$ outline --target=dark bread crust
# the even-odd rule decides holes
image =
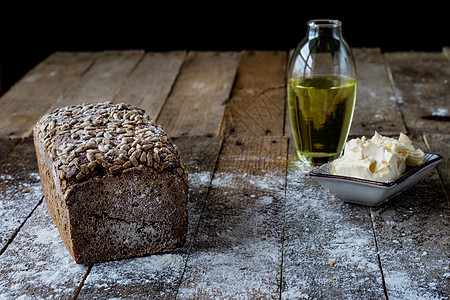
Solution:
[[[74,256],[72,241],[70,236],[69,221],[69,213],[64,200],[64,196],[61,190],[61,181],[56,178],[54,180],[54,172],[53,160],[51,156],[47,154],[41,139],[37,136],[37,132],[35,130],[33,133],[35,150],[39,169],[40,179],[47,207],[63,241],[70,253]]]
[[[80,263],[94,262],[151,254],[156,252],[172,250],[183,245],[186,238],[187,216],[186,212],[187,188],[179,176],[166,172],[160,174],[153,171],[145,172],[134,171],[117,175],[107,175],[102,178],[94,178],[73,187],[67,194],[66,202],[69,212],[72,243],[76,261]],[[95,202],[90,200],[94,198]]]
[[[80,172],[78,163],[70,168],[62,169],[55,146],[67,144],[67,126],[60,130],[71,119],[59,120],[52,135],[50,143],[42,136],[47,133],[40,129],[53,120],[52,116],[47,115],[38,124],[33,133],[37,158],[41,180],[47,206],[63,241],[76,262],[82,264],[142,256],[174,249],[183,245],[186,241],[187,223],[188,182],[186,173],[176,148],[168,138],[163,138],[164,143],[158,146],[169,149],[172,155],[169,161],[162,161],[168,154],[161,156],[161,161],[148,164],[142,163],[111,170],[113,158],[105,157],[110,161],[104,165],[97,163],[90,173],[83,173],[81,178],[74,176]],[[81,152],[78,157],[80,164],[89,162],[85,153]],[[139,129],[155,126],[144,122],[139,124]],[[162,131],[160,127],[158,132],[160,139]],[[105,161],[102,156],[100,161]]]

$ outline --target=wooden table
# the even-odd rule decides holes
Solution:
[[[450,141],[450,59],[445,47],[441,53],[404,52],[400,53],[382,53],[380,49],[354,48],[358,69],[358,97],[350,136],[372,136],[375,130],[384,135],[397,136],[401,132],[407,133],[416,145],[429,152],[442,154],[444,158],[438,167],[411,189],[379,207],[368,207],[345,203],[328,192],[306,175],[313,167],[298,162],[290,138],[289,118],[286,112],[285,74],[289,51],[199,52],[177,51],[162,53],[146,53],[142,51],[56,52],[32,69],[0,99],[0,299],[118,299],[191,299],[195,298],[242,299],[448,299],[450,295],[449,209],[450,181],[449,173]],[[132,259],[89,265],[76,265],[64,246],[47,210],[40,184],[31,134],[33,125],[46,112],[60,106],[102,101],[125,102],[142,107],[167,131],[179,148],[189,171],[190,191],[188,240],[186,246],[173,252]]]

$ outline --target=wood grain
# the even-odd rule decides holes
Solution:
[[[287,181],[283,253],[282,286],[282,299],[338,299],[345,295],[350,295],[354,298],[363,299],[385,299],[382,277],[378,263],[377,246],[372,230],[370,213],[367,207],[350,204],[344,202],[336,197],[307,175],[314,167],[300,162],[293,152],[291,153],[287,169]]]
[[[1,218],[0,235],[0,255],[7,248],[12,239],[34,209],[43,200],[43,193],[40,181],[34,148],[32,138],[27,138],[16,145],[3,157],[0,160],[0,214]]]
[[[214,298],[227,299],[240,298],[253,299],[257,298],[270,299],[279,297],[279,289],[282,246],[281,248],[287,142],[284,137],[243,137],[231,136],[225,139],[202,216],[197,234],[188,260],[184,277],[177,295],[179,299]]]
[[[449,113],[450,107],[450,62],[442,53],[428,52],[391,52],[385,54],[393,79],[396,90],[396,95],[407,129],[411,134],[438,133],[450,133]]]
[[[233,83],[239,59],[238,53],[234,52],[190,52],[185,61],[175,84],[157,120],[163,127],[170,137],[198,135],[218,135],[225,107],[225,103],[228,99]]]
[[[288,156],[297,156],[295,143],[293,140],[293,136],[291,122],[289,111],[289,102],[287,98],[287,91],[286,94],[285,108],[284,127],[284,136],[288,137],[289,139],[288,152]],[[286,73],[285,77],[287,81],[288,80],[290,75],[288,74],[289,68],[289,63],[292,57],[293,53],[295,49],[291,49],[288,53],[287,55],[286,68]],[[286,88],[287,90],[287,86],[286,84]]]
[[[4,156],[14,148],[14,146],[18,144],[21,140],[22,139],[20,139],[1,138],[0,139],[0,159],[4,158],[2,157]]]
[[[188,234],[186,244],[189,248],[193,241],[203,209],[214,172],[216,165],[222,146],[223,140],[223,136],[190,136],[188,137],[178,137],[172,139],[179,149],[180,155],[187,169],[190,188],[189,193],[189,208],[188,212],[189,218],[189,223]]]
[[[439,174],[445,191],[449,200],[450,198],[450,134],[428,134],[423,136],[424,138],[429,152],[439,154],[443,157],[441,162],[437,165],[437,169]]]
[[[86,103],[98,103],[112,100],[114,96],[119,90],[123,82],[140,61],[145,53],[140,50],[130,50],[128,51],[106,51],[101,53],[89,70],[83,74],[72,88],[65,93],[52,107],[50,111],[56,108]]]
[[[8,90],[0,99],[0,104],[2,108],[0,111],[0,137],[22,138],[29,135],[34,125],[49,109],[56,102],[76,83],[79,78],[92,64],[98,55],[98,53],[84,52],[55,52],[31,70],[17,83]]]
[[[397,135],[401,132],[405,133],[406,129],[403,123],[403,119],[397,105],[393,88],[391,84],[388,72],[386,70],[384,59],[379,48],[355,48],[353,51],[357,66],[357,97],[355,106],[353,122],[351,126],[350,135],[355,135],[360,136],[365,135],[371,137],[376,130],[379,134],[391,136]]]
[[[167,98],[176,79],[179,71],[186,55],[184,51],[172,51],[174,52],[152,53],[146,53],[138,65],[125,80],[117,94],[113,96],[112,102],[117,103],[124,102],[144,109],[152,119],[156,120]]]
[[[227,103],[224,116],[221,132],[225,135],[250,135],[262,136],[266,135],[281,136],[284,134],[284,118],[285,112],[286,90],[285,74],[286,70],[286,52],[278,51],[242,51],[241,57],[231,98]]]

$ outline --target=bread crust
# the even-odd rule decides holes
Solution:
[[[187,208],[189,193],[187,174],[176,147],[160,127],[146,117],[144,111],[122,104],[101,103],[96,105],[86,104],[59,109],[45,116],[37,124],[33,133],[36,153],[45,200],[50,213],[64,243],[77,263],[84,264],[148,255],[171,250],[184,245],[186,238],[188,217]],[[84,122],[88,118],[97,120],[97,126],[91,126],[89,134],[95,138],[83,140],[76,125]],[[128,127],[119,126],[108,131],[110,124],[118,124],[117,120],[121,121],[118,111],[124,114],[132,111],[140,122],[124,122]],[[97,144],[76,152],[90,141]],[[109,142],[107,151],[101,147]],[[125,155],[121,148],[127,150],[129,155]],[[120,159],[123,164],[117,164]],[[145,135],[141,132],[152,133]]]

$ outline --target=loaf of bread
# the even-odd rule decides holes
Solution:
[[[61,108],[43,116],[34,129],[33,135],[41,181],[47,206],[65,245],[77,263],[82,264],[107,261],[153,254],[172,250],[183,245],[186,239],[187,225],[188,177],[177,148],[160,126],[155,124],[142,109],[123,104],[106,103],[85,104]]]

